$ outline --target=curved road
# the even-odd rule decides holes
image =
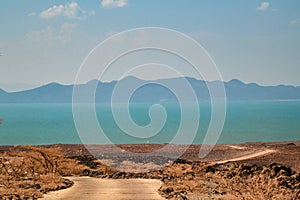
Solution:
[[[243,156],[231,159],[225,160],[223,160],[215,162],[215,164],[221,164],[229,162],[238,161],[251,159],[262,156],[272,153],[276,152],[275,150],[269,149],[265,149],[265,150],[258,152]]]
[[[94,200],[131,200],[159,200],[164,199],[158,194],[158,190],[162,183],[161,181],[152,179],[105,179],[86,177],[68,177],[68,179],[73,181],[75,185],[70,188],[63,190],[52,192],[45,195],[45,200],[79,200],[83,199]],[[220,164],[235,161],[251,159],[273,153],[277,151],[265,148],[265,150],[254,153],[247,155],[231,159],[214,162],[214,164]]]
[[[53,192],[46,194],[43,199],[48,200],[59,200],[57,199],[66,200],[80,200],[84,199],[93,200],[149,200],[160,200],[164,199],[158,194],[158,190],[161,185],[161,181],[157,180],[149,179],[104,179],[85,177],[68,177],[67,179],[71,180],[75,183],[73,186],[67,189]]]

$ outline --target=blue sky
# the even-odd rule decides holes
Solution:
[[[184,33],[190,36],[200,43],[210,54],[216,63],[224,80],[237,78],[245,82],[254,82],[264,85],[274,85],[283,84],[300,85],[300,1],[296,0],[276,1],[259,1],[255,0],[249,1],[231,0],[225,1],[205,0],[201,1],[151,0],[143,0],[65,1],[40,1],[36,0],[20,1],[11,0],[0,2],[0,66],[0,87],[9,90],[22,89],[26,86],[40,85],[50,82],[59,82],[65,84],[73,83],[79,66],[91,49],[112,34],[129,29],[141,27],[161,27],[173,29]]]

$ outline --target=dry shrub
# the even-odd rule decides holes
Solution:
[[[65,158],[60,164],[58,167],[58,173],[63,176],[67,176],[82,175],[83,171],[89,169],[89,167],[81,165],[79,162],[79,161],[68,158]]]
[[[85,167],[77,163],[79,162],[65,157],[60,148],[48,148],[37,146],[25,146],[23,147],[17,149],[19,150],[14,149],[6,153],[0,154],[0,199],[34,199],[42,197],[43,193],[68,187],[72,185],[72,182],[62,178],[62,175],[75,175],[80,174]]]
[[[259,167],[255,165],[251,165],[243,164],[239,165],[233,163],[227,166],[216,166],[216,172],[211,175],[216,179],[220,181],[224,188],[230,188],[227,192],[228,194],[229,192],[237,197],[245,199],[300,199],[300,174],[293,171],[289,168],[275,163],[270,165],[269,167]]]
[[[130,161],[122,161],[119,166],[116,167],[117,170],[122,171],[130,172],[135,173],[142,172],[146,172],[159,168],[160,166],[152,162],[148,163],[137,163]]]
[[[168,199],[243,199],[247,200],[266,199],[276,199],[280,200],[285,199],[300,199],[300,173],[293,171],[289,168],[278,164],[272,164],[269,166],[260,167],[253,165],[234,163],[218,165],[207,165],[199,163],[193,163],[191,164],[174,164],[165,169],[162,180],[164,183],[160,189],[161,194]]]

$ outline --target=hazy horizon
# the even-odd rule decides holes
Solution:
[[[76,85],[75,83],[71,83],[67,84],[68,83],[54,82],[47,82],[49,83],[37,84],[23,84],[25,83],[0,84],[0,89],[4,90],[6,92],[19,92],[34,89],[40,87],[45,86],[52,83],[57,83],[64,86],[69,85]],[[237,80],[242,82],[245,84],[256,84],[258,83],[252,82],[245,82],[239,79],[235,78],[234,79],[228,80],[220,80],[223,82],[231,82],[229,81]],[[282,85],[287,86],[300,87],[300,85],[292,85],[284,84],[270,85],[266,85],[258,84],[259,86],[278,86]],[[145,81],[159,80],[163,80],[163,78],[161,79],[147,79],[149,80],[142,79],[134,76],[132,77]],[[81,84],[87,84],[88,82],[96,80],[97,79],[93,79]],[[177,78],[194,78],[192,77],[174,77]],[[219,80],[212,80],[214,81],[210,81],[208,82],[221,81]],[[108,82],[104,82],[102,83],[107,83],[112,82],[110,81]],[[123,78],[131,77],[133,76],[128,76],[126,77]],[[170,78],[165,78],[168,79],[173,79],[172,77]],[[202,79],[195,79],[198,80],[202,81]],[[121,81],[119,80],[111,80],[114,81]]]
[[[0,2],[0,12],[1,22],[0,45],[0,64],[1,68],[0,79],[0,87],[9,90],[18,90],[43,85],[50,82],[58,82],[64,84],[73,84],[80,65],[91,50],[98,44],[112,35],[130,29],[144,27],[159,27],[171,29],[182,32],[195,40],[205,48],[215,62],[224,81],[238,79],[246,83],[253,82],[262,85],[277,85],[281,84],[299,86],[300,62],[299,58],[300,46],[300,2],[296,0],[282,1],[263,1],[259,0],[244,2],[234,0],[225,2],[213,1],[187,1],[183,2],[165,1],[117,0],[113,1],[98,1],[88,2],[80,0],[68,1],[54,1],[48,2],[31,0],[21,3],[17,1]],[[143,79],[160,78],[160,75],[144,73],[140,74]],[[86,82],[95,78],[93,72],[86,75]],[[142,41],[145,39],[142,34],[138,41]],[[172,63],[178,63],[175,59]]]

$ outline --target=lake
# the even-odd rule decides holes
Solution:
[[[89,119],[84,120],[84,126],[86,126],[86,133],[82,132],[78,134],[73,118],[71,104],[0,104],[0,118],[4,119],[3,124],[0,125],[0,145],[32,144],[53,144],[55,143],[78,144],[82,143],[81,139],[85,134],[89,135],[93,132],[91,123]],[[287,141],[300,140],[300,101],[238,101],[234,102],[227,102],[226,120],[221,135],[218,139],[218,143],[229,144],[227,143],[260,142]],[[119,128],[114,120],[110,104],[96,104],[96,114],[100,126],[107,137],[113,143],[121,144],[156,143],[169,143],[175,136],[180,125],[181,117],[180,106],[176,103],[163,102],[167,116],[166,122],[163,127],[157,134],[150,137],[142,138],[148,135],[141,132],[141,137],[134,137],[127,134]],[[206,102],[200,103],[200,119],[196,136],[192,139],[194,144],[201,144],[207,130],[211,115],[211,108],[209,103]],[[134,103],[129,106],[130,114],[134,122],[140,126],[145,126],[150,123],[149,110],[151,103]],[[185,143],[186,139],[192,137],[187,128],[180,139],[181,143]],[[89,139],[90,143],[108,143],[97,138],[97,134]],[[83,112],[86,105],[82,105]],[[124,105],[120,104],[120,108]]]

